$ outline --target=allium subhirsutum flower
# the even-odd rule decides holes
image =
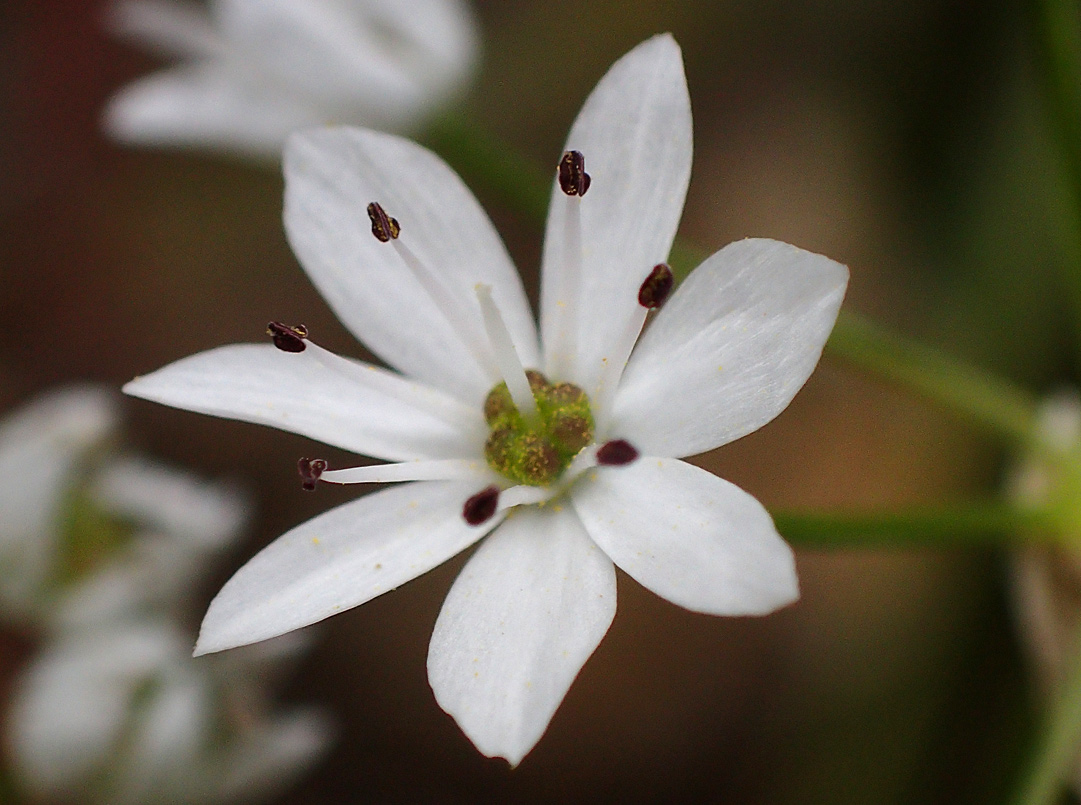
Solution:
[[[474,72],[479,40],[471,12],[464,0],[211,0],[207,9],[185,0],[121,0],[113,8],[109,23],[116,32],[183,63],[130,84],[113,98],[106,112],[105,129],[121,141],[149,145],[208,147],[277,158],[288,134],[301,128],[330,123],[348,123],[395,131],[410,131],[457,96]]]
[[[545,239],[539,335],[518,276],[488,219],[458,177],[435,155],[404,139],[343,127],[295,135],[285,150],[285,224],[292,246],[307,272],[347,327],[398,373],[333,355],[314,344],[305,327],[271,324],[272,345],[230,345],[179,361],[125,387],[133,395],[196,411],[271,425],[393,463],[331,471],[319,458],[300,461],[303,484],[406,482],[328,511],[290,531],[259,553],[226,584],[206,614],[196,652],[213,652],[278,635],[354,607],[427,571],[489,534],[450,589],[431,639],[427,671],[436,698],[483,753],[517,762],[535,745],[576,675],[608,629],[616,608],[616,565],[654,592],[693,611],[724,615],[765,614],[799,596],[793,556],[760,503],[739,488],[675,457],[701,453],[753,432],[781,412],[813,371],[837,315],[849,274],[836,262],[772,240],[746,240],[729,245],[699,266],[674,293],[666,260],[680,218],[691,167],[691,113],[679,48],[670,36],[658,36],[619,60],[595,89],[574,124],[556,174]],[[665,304],[642,334],[650,311]]]

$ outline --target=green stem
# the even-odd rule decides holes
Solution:
[[[842,311],[826,348],[828,352],[924,396],[971,423],[985,428],[1030,449],[1040,449],[1036,431],[1036,401],[1028,392],[993,374],[965,364],[933,348],[885,331],[857,314]]]
[[[826,349],[879,376],[918,392],[969,420],[1021,444],[1034,445],[1035,402],[1029,395],[995,376],[962,364],[930,348],[880,330],[864,318],[842,311]],[[512,148],[462,117],[449,115],[437,122],[429,132],[429,141],[462,175],[493,192],[518,213],[543,223],[553,178],[536,168],[534,164],[517,156]],[[670,259],[677,277],[683,277],[708,254],[682,237],[673,246]]]
[[[794,546],[815,549],[870,547],[962,546],[1018,543],[1035,537],[1034,532],[1048,531],[1048,519],[1042,512],[1021,510],[996,501],[967,503],[951,506],[922,507],[876,512],[829,512],[817,513],[774,511],[772,515],[780,533]]]
[[[555,166],[549,174],[541,171],[534,162],[524,158],[500,139],[460,115],[448,114],[436,121],[427,130],[426,143],[442,155],[463,176],[477,181],[488,190],[495,194],[512,209],[527,218],[543,224],[546,218]]]
[[[1081,744],[1081,631],[1075,637],[1076,650],[1066,678],[1051,708],[1044,717],[1031,752],[1021,776],[1021,782],[1012,801],[1015,805],[1053,805],[1061,801],[1066,780],[1078,763],[1078,751]]]
[[[1081,252],[1081,18],[1076,0],[1037,0],[1038,49],[1044,98],[1050,124],[1064,164],[1066,184],[1073,216],[1071,251],[1073,258],[1063,263],[1066,285],[1073,299],[1077,337],[1081,342],[1081,262],[1077,259]]]

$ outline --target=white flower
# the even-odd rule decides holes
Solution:
[[[328,745],[330,731],[324,716],[307,708],[280,714],[267,714],[260,682],[268,662],[282,659],[250,654],[239,663],[209,663],[190,659],[185,638],[166,623],[156,620],[136,620],[64,635],[46,646],[17,681],[7,727],[7,744],[20,784],[37,797],[116,805],[155,802],[184,803],[234,803],[279,794],[282,786],[310,766]]]
[[[429,570],[490,533],[451,588],[434,629],[427,668],[435,696],[483,753],[518,762],[539,739],[577,673],[603,637],[615,613],[615,564],[657,594],[694,611],[727,615],[764,614],[798,598],[793,556],[762,506],[739,488],[675,457],[708,451],[758,429],[784,409],[815,367],[847,286],[847,269],[830,260],[772,240],[744,240],[710,257],[685,280],[634,347],[650,303],[664,296],[665,260],[674,238],[690,174],[691,115],[679,48],[667,34],[649,40],[616,63],[588,99],[570,134],[551,202],[544,252],[539,339],[521,283],[495,231],[471,194],[443,162],[416,144],[384,134],[343,128],[294,135],[285,152],[287,234],[301,263],[343,322],[400,374],[335,356],[307,340],[307,330],[272,324],[275,345],[231,345],[193,356],[127,384],[127,393],[187,409],[274,426],[395,463],[321,473],[332,482],[414,481],[360,498],[298,526],[261,551],[226,584],[206,614],[196,652],[216,651],[285,633],[366,601]],[[522,367],[540,367],[551,381],[533,399]],[[556,432],[570,417],[571,437],[588,445],[576,456]],[[324,464],[302,459],[304,482],[314,484]],[[483,408],[496,425],[490,434]]]
[[[105,129],[120,141],[152,145],[208,147],[277,158],[289,132],[326,123],[353,123],[392,131],[410,131],[460,91],[475,71],[479,41],[475,23],[465,0],[210,0],[209,10],[184,0],[121,0],[113,9],[110,26],[119,33],[169,56],[181,58],[181,64],[132,83],[113,98],[106,112]]]
[[[117,456],[108,449],[120,422],[115,393],[97,386],[75,386],[45,394],[0,421],[0,469],[6,480],[0,492],[0,600],[6,617],[56,626],[87,624],[140,608],[163,609],[183,600],[210,557],[238,536],[248,514],[247,502],[234,490],[220,484],[199,481],[187,474],[138,458]]]

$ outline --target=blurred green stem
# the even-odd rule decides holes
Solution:
[[[917,393],[938,404],[967,421],[984,428],[1029,449],[1041,450],[1036,431],[1036,400],[1026,391],[988,372],[965,364],[933,348],[886,331],[857,314],[842,310],[826,348],[827,352]]]
[[[988,373],[965,365],[933,349],[886,332],[862,317],[842,311],[827,347],[828,352],[935,401],[965,418],[1011,441],[1034,447],[1035,402],[1029,395]],[[429,130],[428,143],[467,179],[496,194],[515,211],[537,222],[544,222],[555,169],[555,160],[549,173],[538,170],[534,164],[522,158],[504,142],[458,114],[444,116]],[[709,254],[680,237],[674,245],[669,259],[678,278],[682,278]]]
[[[1044,97],[1050,124],[1062,157],[1072,216],[1070,252],[1073,258],[1064,264],[1064,279],[1073,301],[1074,327],[1078,344],[1081,349],[1081,20],[1077,0],[1037,0],[1039,53]]]
[[[1078,747],[1081,743],[1081,631],[1074,638],[1076,647],[1069,672],[1051,707],[1045,714],[1021,777],[1019,786],[1011,802],[1015,805],[1054,805],[1062,800],[1066,781],[1078,762]]]
[[[794,546],[815,549],[866,547],[870,548],[931,546],[940,547],[985,544],[1008,544],[1021,542],[1036,536],[1035,532],[1050,531],[1048,519],[1043,512],[1021,510],[997,501],[930,507],[913,507],[882,512],[856,512],[850,511],[817,513],[773,511],[772,515],[780,533]]]

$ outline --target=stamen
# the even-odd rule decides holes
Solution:
[[[591,182],[591,177],[585,171],[583,154],[578,151],[572,150],[564,153],[558,167],[558,178],[561,189],[567,196],[584,196],[588,190]]]
[[[446,459],[444,460],[423,460],[365,466],[326,471],[321,474],[321,481],[338,484],[387,483],[417,481],[458,480],[484,481],[492,478],[492,473],[482,461],[465,459]]]
[[[624,439],[610,440],[596,450],[596,459],[598,464],[604,466],[623,466],[634,462],[639,456],[639,452],[634,446]]]
[[[372,234],[382,242],[390,242],[452,329],[459,335],[482,367],[488,368],[492,366],[492,356],[486,347],[485,341],[476,325],[475,314],[464,305],[461,296],[452,288],[446,284],[441,276],[427,267],[399,237],[401,230],[397,220],[389,216],[378,202],[371,202],[367,208],[372,224]]]
[[[268,323],[266,333],[271,336],[274,346],[280,350],[291,353],[300,353],[306,349],[305,340],[308,336],[308,329],[303,325],[290,326],[279,322],[273,321]]]
[[[298,471],[302,480],[302,488],[307,491],[311,491],[315,490],[316,486],[327,466],[326,460],[321,459],[301,458],[298,462]]]
[[[474,526],[480,525],[490,519],[496,513],[500,495],[500,489],[494,485],[490,485],[468,499],[463,506],[463,517],[468,524]]]
[[[517,409],[524,419],[529,420],[535,419],[538,413],[536,403],[530,383],[506,325],[492,297],[491,286],[478,283],[475,288],[489,342],[497,364]]]
[[[399,238],[400,228],[397,220],[389,216],[378,202],[372,202],[367,207],[367,213],[371,221],[372,233],[379,241],[384,242]]]
[[[564,222],[563,252],[561,269],[556,275],[553,342],[546,350],[548,371],[557,376],[570,377],[575,375],[574,361],[577,351],[578,320],[577,311],[580,293],[582,249],[581,199],[590,185],[590,177],[584,170],[584,157],[579,151],[567,151],[559,164],[559,184],[565,195],[563,214]]]
[[[596,388],[591,396],[594,402],[594,415],[597,425],[597,433],[602,435],[610,410],[613,397],[635,344],[644,326],[651,309],[656,309],[665,302],[675,282],[670,267],[663,262],[655,266],[647,276],[640,287],[638,295],[638,304],[626,320],[624,328],[615,342],[609,356],[605,358]]]

